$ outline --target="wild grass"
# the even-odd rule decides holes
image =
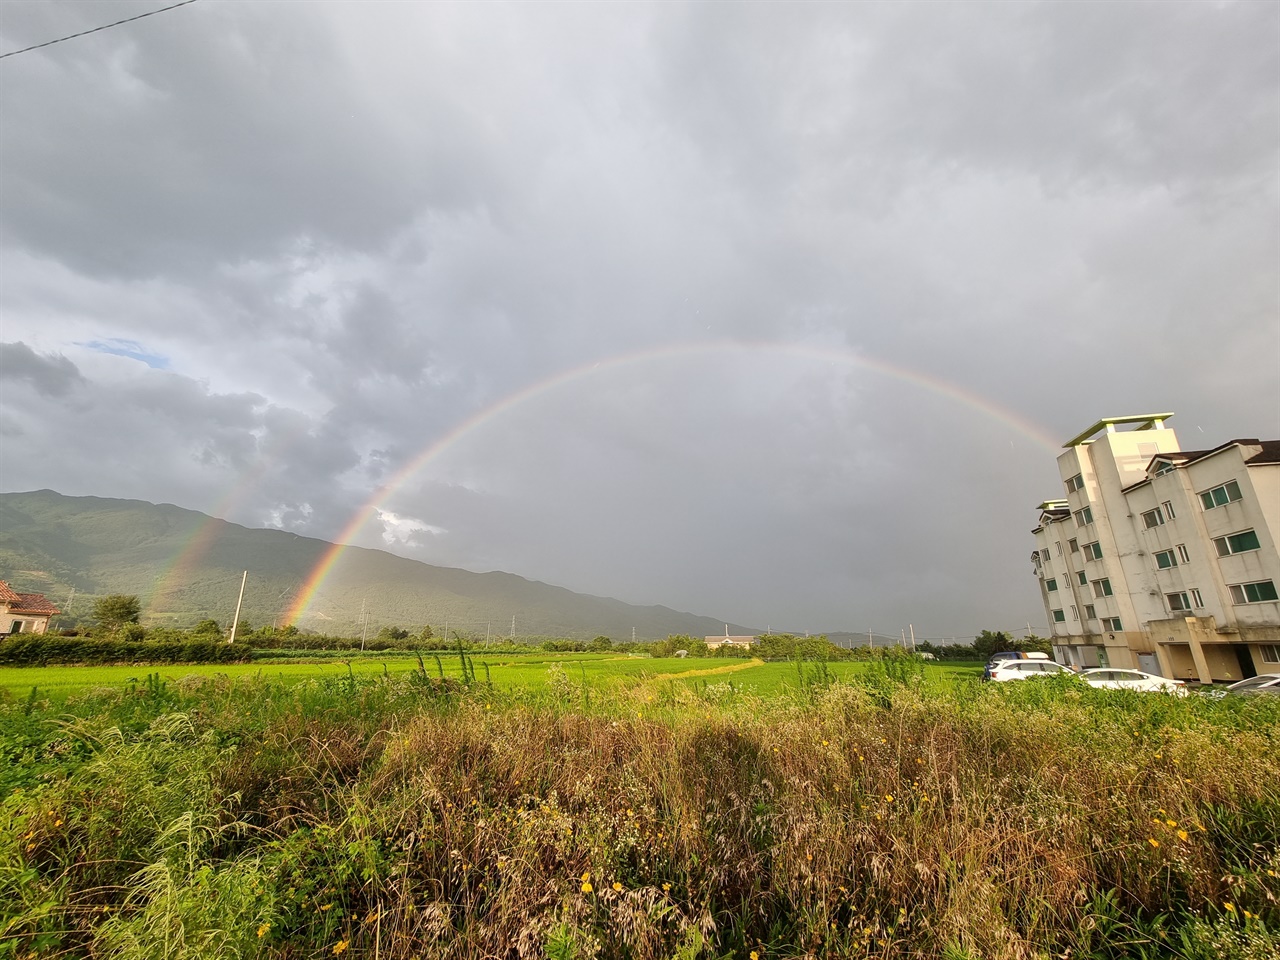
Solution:
[[[540,685],[512,690],[488,682],[477,663],[466,684],[427,659],[405,674],[341,674],[288,683],[258,678],[148,679],[129,688],[92,691],[59,707],[15,699],[0,709],[4,771],[0,807],[0,956],[494,958],[930,957],[965,958],[1275,957],[1280,916],[1280,707],[1271,699],[1170,698],[1090,690],[1065,681],[1007,684],[943,681],[910,665],[889,664],[841,679],[813,664],[780,664],[792,677],[764,696],[733,674],[597,676],[571,663],[545,665]]]

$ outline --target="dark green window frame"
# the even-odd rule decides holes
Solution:
[[[1239,533],[1217,538],[1213,541],[1217,550],[1219,557],[1223,557],[1254,550],[1260,549],[1260,542],[1255,530],[1251,529]]]
[[[1206,491],[1200,494],[1203,508],[1207,511],[1231,502],[1242,500],[1242,495],[1237,481],[1233,480],[1219,486]]]
[[[1234,604],[1269,602],[1280,599],[1273,581],[1267,580],[1248,583],[1232,585],[1229,588]]]

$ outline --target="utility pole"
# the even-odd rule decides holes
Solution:
[[[488,621],[486,627],[486,646],[490,643],[491,630],[491,621]]]
[[[510,638],[513,642],[514,639],[515,630],[516,622],[516,618],[514,614],[511,621]]]
[[[900,630],[901,637],[900,642],[900,646],[905,649],[906,645],[906,641],[905,632]]]
[[[240,589],[232,627],[228,643],[234,643],[236,635],[245,586],[247,579],[247,570],[245,570],[242,577],[242,583]]]
[[[909,624],[910,635],[911,645],[911,650],[914,654],[916,647],[913,625]]]
[[[360,618],[362,627],[361,642],[361,650],[365,650],[365,643],[367,636],[367,618],[365,608],[367,598],[362,598],[362,605]]]
[[[64,605],[64,609],[62,612],[62,616],[69,616],[72,604],[74,600],[76,592],[74,585],[71,589],[70,596]]]

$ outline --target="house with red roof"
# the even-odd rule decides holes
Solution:
[[[50,619],[60,613],[42,594],[32,593],[19,593],[11,589],[6,581],[0,579],[0,638],[17,633],[31,633],[42,634],[46,632]]]

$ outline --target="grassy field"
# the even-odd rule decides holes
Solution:
[[[0,699],[0,957],[187,958],[526,958],[628,960],[841,957],[1031,960],[1149,958],[1271,960],[1280,953],[1280,707],[1272,698],[1177,698],[1093,690],[1064,679],[981,685],[972,670],[890,661],[839,665],[565,657],[497,660],[465,677],[457,662],[388,659],[351,667],[294,663],[237,669],[59,673],[63,687],[0,678],[16,695]]]
[[[481,678],[488,677],[496,688],[510,692],[544,686],[549,677],[548,668],[554,663],[573,678],[601,682],[608,678],[661,679],[691,683],[729,683],[759,694],[772,694],[799,682],[795,664],[726,659],[656,659],[599,654],[537,654],[491,657],[477,653],[471,657]],[[151,673],[171,682],[188,676],[242,678],[259,678],[286,683],[340,676],[402,675],[420,669],[414,655],[390,654],[378,657],[346,660],[292,660],[276,663],[184,665],[158,667],[131,665],[115,666],[0,667],[0,689],[16,697],[26,697],[35,686],[41,697],[58,701],[90,689],[140,683]],[[956,677],[977,677],[980,673],[980,665],[927,665],[925,677],[942,682]],[[460,679],[462,671],[457,654],[441,654],[438,661],[430,654],[422,660],[430,674]],[[833,679],[846,679],[867,670],[867,663],[845,662],[826,665]],[[812,663],[804,668],[812,673]]]

